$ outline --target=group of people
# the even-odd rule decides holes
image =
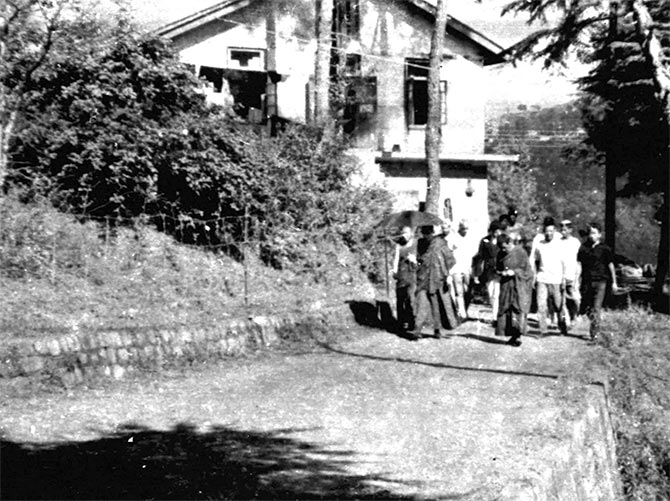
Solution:
[[[572,222],[564,219],[558,226],[552,217],[546,217],[540,232],[530,241],[525,240],[516,226],[516,210],[510,212],[491,222],[486,236],[477,242],[467,237],[468,223],[464,220],[459,222],[457,231],[453,232],[449,224],[422,227],[417,239],[411,226],[403,228],[397,243],[393,269],[396,280],[397,315],[401,328],[412,337],[419,337],[423,324],[432,316],[434,335],[441,338],[443,328],[449,329],[468,319],[467,311],[475,286],[483,290],[492,310],[496,335],[509,337],[509,345],[521,346],[521,337],[527,332],[527,322],[533,300],[537,303],[537,317],[540,335],[547,334],[551,318],[556,317],[559,330],[564,334],[583,313],[590,319],[590,339],[596,339],[600,330],[600,316],[608,286],[616,293],[617,283],[612,250],[602,242],[603,234],[599,223],[590,223],[584,243],[574,235]]]

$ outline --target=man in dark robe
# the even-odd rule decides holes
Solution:
[[[527,317],[531,303],[533,272],[529,258],[524,249],[514,243],[508,234],[502,234],[498,240],[503,252],[499,254],[500,258],[497,266],[500,277],[500,292],[498,314],[496,328],[496,335],[506,335],[511,337],[508,343],[514,346],[521,346],[520,337],[526,333]]]
[[[422,237],[418,244],[418,260],[416,296],[417,313],[414,336],[420,337],[421,328],[431,314],[432,318],[434,333],[437,338],[442,337],[441,327],[449,329],[456,327],[458,322],[451,297],[446,289],[446,282],[450,269],[456,262],[446,241],[435,234],[435,229],[431,226],[424,226],[422,230]]]

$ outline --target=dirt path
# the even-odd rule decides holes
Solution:
[[[521,349],[507,346],[482,322],[467,322],[446,339],[411,342],[384,332],[364,330],[352,341],[300,355],[265,354],[254,359],[232,360],[191,371],[136,377],[104,387],[6,400],[0,421],[2,433],[2,499],[16,496],[51,499],[120,499],[359,498],[503,499],[544,472],[549,465],[551,448],[567,438],[564,424],[582,403],[556,376],[580,370],[583,355],[593,348],[575,337],[526,338]]]

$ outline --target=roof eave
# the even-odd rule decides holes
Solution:
[[[161,27],[153,32],[153,35],[171,38],[177,37],[191,30],[209,22],[214,21],[235,11],[245,7],[252,3],[255,0],[225,0],[214,5]]]
[[[447,30],[452,29],[458,32],[471,40],[485,52],[484,65],[497,64],[504,61],[502,54],[504,48],[481,33],[463,22],[451,16],[448,16]],[[436,7],[430,2],[426,0],[406,0],[416,7],[423,10],[434,17],[436,14]]]

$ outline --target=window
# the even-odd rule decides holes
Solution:
[[[231,48],[228,51],[228,68],[233,69],[257,71],[265,71],[265,51],[261,49]]]
[[[333,10],[333,31],[336,33],[346,35],[352,37],[358,37],[360,25],[360,9],[359,0],[335,0]]]
[[[424,126],[427,124],[428,112],[428,84],[429,62],[427,59],[408,59],[405,66],[406,70],[406,101],[407,107],[408,125],[413,126]],[[446,96],[447,94],[447,81],[440,81],[440,88],[441,114],[441,124],[447,124]]]
[[[345,100],[343,112],[343,129],[345,133],[353,133],[359,126],[372,117],[376,111],[377,107],[377,80],[374,75],[369,77],[348,77],[345,92]]]

